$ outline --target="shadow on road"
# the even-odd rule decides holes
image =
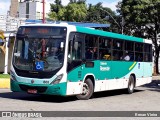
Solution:
[[[121,95],[128,94],[126,89],[122,89],[120,90],[116,90],[106,91],[95,93],[94,92],[93,98],[97,98],[108,97]],[[144,90],[140,90],[136,89],[135,88],[134,93],[138,92],[142,92]]]
[[[154,80],[150,83],[142,86],[143,87],[148,88],[148,90],[153,91],[160,92],[160,80]]]
[[[65,97],[61,96],[47,95],[40,95],[34,94],[36,95],[31,94],[16,92],[3,92],[5,93],[0,93],[0,98],[16,99],[19,100],[31,101],[44,102],[50,102],[59,103],[70,102],[78,100],[75,96],[71,96]],[[92,99],[100,98],[105,97],[110,97],[120,95],[126,94],[126,90],[113,90],[111,91],[106,91],[102,92],[94,93]],[[135,92],[140,92],[144,90],[142,90],[135,90]]]
[[[59,103],[66,102],[75,101],[76,99],[76,98],[72,96],[68,97],[59,96],[49,95],[42,95],[34,94],[36,95],[31,94],[16,92],[8,92],[4,93],[0,93],[0,98],[16,99],[19,100],[32,101],[47,102],[52,102]]]

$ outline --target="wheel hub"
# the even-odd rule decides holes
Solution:
[[[85,83],[84,82],[82,94],[85,95],[89,93],[89,86]]]

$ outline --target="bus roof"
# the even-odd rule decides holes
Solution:
[[[76,26],[77,31],[79,32],[91,34],[98,35],[106,37],[115,38],[120,39],[133,41],[140,42],[145,42],[143,38],[141,38],[125,35],[116,33],[103,31],[101,30],[90,29],[88,28]]]
[[[70,23],[70,25],[66,23],[62,23],[56,24],[58,23],[52,24],[54,23],[50,24],[43,24],[40,23],[36,24],[31,24],[21,25],[24,26],[60,26],[67,27],[71,27],[75,26],[77,31],[82,33],[86,33],[90,34],[103,36],[106,37],[120,39],[134,41],[139,42],[143,42],[152,44],[152,41],[151,40],[147,40],[142,38],[131,36],[121,34],[110,32],[99,30],[93,29],[86,27],[84,27],[76,25],[71,25]]]

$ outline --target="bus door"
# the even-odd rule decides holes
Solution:
[[[82,71],[83,73],[83,62],[82,58],[83,48],[83,35],[78,33],[71,33],[70,36],[69,44],[68,55],[68,60],[67,64],[68,64],[67,68],[67,72],[69,72],[69,76],[68,74],[70,80],[74,82],[81,81],[83,80]],[[72,76],[74,77],[71,77]]]

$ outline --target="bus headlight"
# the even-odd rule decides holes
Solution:
[[[17,81],[15,75],[13,71],[10,71],[10,79],[14,81]]]
[[[57,76],[51,83],[52,84],[58,84],[61,80],[63,78],[63,74],[61,74]]]

